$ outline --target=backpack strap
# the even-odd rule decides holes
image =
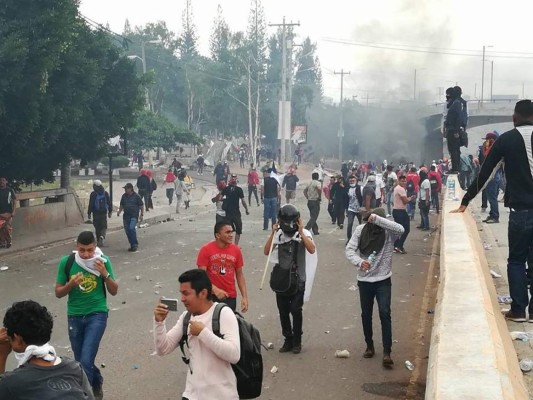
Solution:
[[[179,346],[182,353],[182,357],[181,357],[183,362],[188,365],[190,364],[190,358],[186,356],[184,349],[185,344],[188,348],[188,327],[190,320],[191,316],[191,312],[187,312],[184,317],[183,322],[182,328],[183,330],[182,336],[179,342]],[[189,365],[189,369],[192,375],[192,370]]]
[[[74,262],[75,258],[75,254],[73,253],[71,253],[68,257],[65,265],[65,269],[64,269],[67,280],[67,282],[69,281],[70,277],[70,272]]]
[[[182,353],[182,359],[185,364],[190,365],[190,358],[186,356],[184,349],[186,344],[188,348],[188,327],[191,316],[191,312],[187,312],[184,317],[182,326],[183,332],[182,336],[179,342],[179,346]],[[222,308],[227,307],[226,303],[217,303],[213,312],[212,321],[212,330],[215,335],[223,339],[223,336],[220,332],[220,315]],[[189,369],[192,375],[192,370],[189,365]]]

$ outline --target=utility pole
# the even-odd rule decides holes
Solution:
[[[491,103],[493,100],[493,77],[494,65],[494,61],[491,61],[491,80],[490,93],[490,97]]]
[[[334,75],[340,75],[341,77],[341,88],[339,108],[340,108],[339,131],[338,130],[339,148],[339,159],[342,163],[342,141],[344,136],[343,123],[343,87],[344,75],[349,75],[351,71],[345,72],[342,68],[340,72],[338,72],[334,71]]]
[[[480,102],[481,107],[482,109],[484,97],[484,78],[485,60],[485,46],[486,48],[485,44],[483,47],[482,62],[482,70],[481,89],[481,104]]]
[[[413,97],[413,101],[416,101],[416,86],[417,74],[417,70],[415,67],[414,72],[414,86]]]
[[[290,142],[291,118],[291,103],[288,94],[287,86],[288,88],[287,53],[287,27],[296,26],[300,26],[299,22],[295,23],[291,22],[287,24],[284,16],[282,24],[268,24],[271,26],[282,27],[282,85],[281,98],[279,104],[278,129],[278,138],[280,141],[280,165],[282,168],[282,163],[287,161],[286,147],[289,140]],[[292,70],[290,72],[292,76]]]

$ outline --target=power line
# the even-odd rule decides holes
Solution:
[[[480,57],[482,52],[468,49],[450,49],[426,47],[407,45],[384,44],[352,41],[344,39],[326,38],[321,38],[322,41],[348,45],[352,46],[373,48],[408,52],[423,53],[461,56],[474,57]],[[521,52],[513,52],[497,51],[495,52],[491,52],[490,57],[495,58],[520,59],[533,59],[533,53]]]

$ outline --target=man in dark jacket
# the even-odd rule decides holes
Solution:
[[[517,322],[526,322],[526,307],[529,314],[529,321],[533,323],[533,301],[528,298],[526,269],[525,265],[529,251],[533,244],[533,178],[532,174],[533,166],[532,142],[533,138],[533,103],[529,100],[523,100],[516,103],[513,116],[514,129],[499,136],[490,149],[481,167],[479,175],[474,180],[463,197],[460,207],[452,212],[464,212],[472,199],[482,190],[498,171],[505,160],[505,175],[507,182],[504,198],[505,207],[510,207],[508,230],[509,253],[507,267],[510,295],[512,299],[511,309],[505,314],[505,318]]]
[[[148,210],[148,206],[150,201],[151,181],[146,169],[142,169],[138,178],[137,179],[136,185],[138,189],[138,194],[143,201]]]
[[[333,195],[334,211],[339,229],[343,229],[344,220],[346,211],[349,203],[348,188],[346,187],[344,179],[342,177],[338,177],[337,181],[333,187],[332,191]]]
[[[90,195],[88,209],[88,218],[90,219],[93,214],[93,223],[97,240],[97,245],[103,248],[106,235],[107,227],[107,218],[111,218],[112,210],[112,206],[109,194],[104,188],[100,180],[94,180],[93,185],[93,191]]]
[[[459,99],[458,93],[452,88],[448,88],[446,91],[446,98],[448,111],[444,123],[444,132],[447,142],[448,149],[452,163],[452,169],[449,173],[458,173],[460,169],[460,145],[461,147],[460,134],[462,125],[463,117],[462,105]]]

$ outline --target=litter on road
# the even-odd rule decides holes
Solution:
[[[345,350],[336,350],[335,353],[335,357],[338,358],[349,358],[350,356],[350,352],[348,350],[344,349]]]
[[[490,273],[493,278],[501,278],[502,276],[503,275],[499,274],[493,270],[490,270]]]

